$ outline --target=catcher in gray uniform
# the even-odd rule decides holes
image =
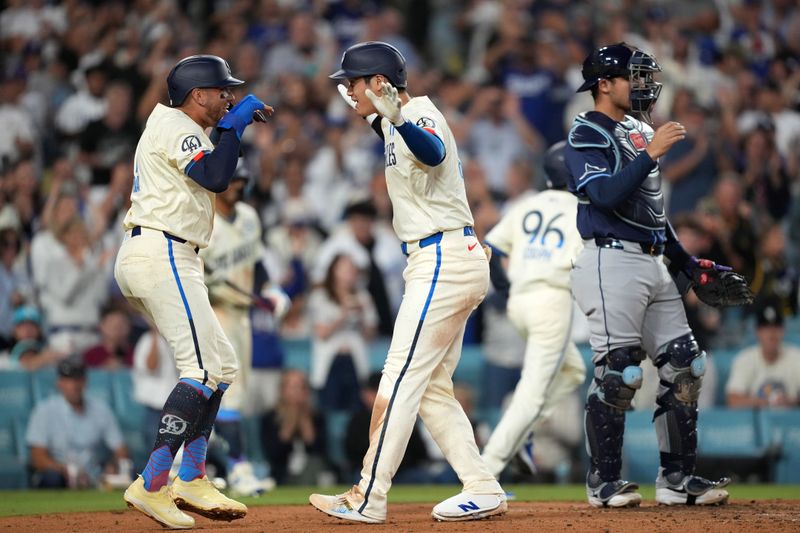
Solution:
[[[641,503],[637,485],[621,479],[621,459],[625,414],[642,380],[641,362],[649,355],[657,368],[660,382],[654,419],[660,451],[660,466],[656,481],[656,502],[668,505],[717,504],[726,503],[728,478],[714,482],[694,475],[697,444],[697,401],[705,368],[705,353],[700,350],[688,325],[680,294],[691,286],[701,300],[716,307],[752,303],[752,296],[743,277],[712,261],[694,258],[684,251],[665,215],[658,158],[686,134],[683,125],[670,121],[653,131],[648,117],[662,87],[652,77],[661,68],[652,56],[622,42],[593,51],[583,63],[584,83],[578,91],[591,90],[596,108],[577,116],[570,131],[565,156],[571,176],[569,188],[579,198],[577,226],[585,245],[572,270],[573,297],[588,318],[595,371],[586,404],[586,441],[591,463],[587,478],[587,497],[592,507],[629,507]]]

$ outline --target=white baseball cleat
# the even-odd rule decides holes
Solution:
[[[688,475],[681,477],[681,473],[674,473],[674,477],[679,477],[680,481],[670,483],[670,476],[664,477],[660,473],[656,481],[656,500],[659,505],[723,505],[728,502],[729,494],[723,488],[730,483],[730,478],[722,478],[717,483],[698,476]]]
[[[337,495],[310,494],[309,499],[309,503],[317,509],[329,515],[340,519],[371,524],[380,524],[386,521],[369,517],[358,512],[357,508],[363,500],[361,493],[356,485],[350,491]]]
[[[508,508],[506,494],[474,494],[467,492],[462,492],[445,500],[434,507],[431,516],[438,521],[460,521],[486,519],[492,516],[504,514]]]
[[[586,489],[588,502],[592,507],[599,508],[606,507],[615,508],[638,507],[642,500],[641,495],[637,492],[638,488],[638,484],[619,479],[607,482],[604,482],[595,471],[590,471],[587,477]]]
[[[271,478],[261,479],[256,476],[251,463],[246,461],[242,461],[235,464],[228,475],[227,483],[232,495],[244,497],[256,497],[275,488],[275,481]]]

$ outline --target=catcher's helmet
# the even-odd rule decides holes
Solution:
[[[565,189],[570,178],[570,174],[565,161],[565,148],[567,144],[566,140],[553,144],[544,155],[544,170],[546,178],[546,184],[549,189]]]
[[[240,85],[245,82],[232,76],[230,67],[225,59],[212,55],[195,55],[184,58],[174,66],[167,77],[167,81],[170,106],[175,107],[181,105],[191,90],[195,88],[226,87]]]
[[[342,54],[341,69],[328,76],[332,79],[340,80],[380,74],[384,76],[397,88],[406,88],[407,84],[406,62],[402,54],[393,46],[387,43],[378,41],[370,41],[351,46]]]
[[[630,94],[631,111],[640,115],[645,121],[650,122],[649,114],[659,96],[661,89],[661,84],[654,81],[653,74],[662,69],[653,56],[635,47],[622,42],[617,44],[602,47],[593,51],[584,61],[582,71],[584,83],[579,87],[578,92],[589,90],[601,80],[622,77],[629,79],[631,87]]]

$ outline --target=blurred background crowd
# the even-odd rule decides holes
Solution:
[[[9,400],[22,372],[31,372],[28,407],[2,409],[25,439],[21,455],[35,463],[34,448],[48,446],[43,424],[27,426],[49,393],[76,394],[64,382],[86,380],[84,371],[60,364],[65,360],[90,367],[88,383],[114,412],[123,432],[99,438],[119,459],[146,427],[144,414],[131,424],[133,397],[149,412],[159,409],[175,380],[166,346],[123,300],[111,273],[132,183],[132,157],[145,120],[157,102],[167,102],[165,76],[180,57],[207,52],[228,59],[235,76],[248,81],[238,96],[251,92],[277,109],[269,124],[248,128],[243,138],[245,161],[252,175],[245,197],[262,218],[267,269],[292,297],[292,307],[281,325],[260,325],[270,341],[259,343],[253,357],[256,372],[282,374],[280,389],[254,392],[250,454],[263,460],[278,483],[349,481],[366,444],[347,425],[368,426],[374,381],[402,294],[404,259],[391,227],[392,213],[383,176],[383,144],[344,103],[327,75],[337,69],[343,49],[357,41],[382,40],[395,45],[407,59],[411,95],[429,95],[447,118],[457,140],[477,235],[482,238],[516,197],[545,185],[539,162],[546,148],[564,138],[575,115],[593,105],[587,93],[577,94],[582,60],[594,46],[626,41],[656,55],[664,88],[653,115],[656,125],[668,119],[682,122],[689,133],[661,161],[670,218],[688,252],[730,265],[747,277],[757,300],[751,309],[720,312],[686,296],[687,314],[703,349],[728,355],[706,387],[707,406],[797,408],[800,395],[800,351],[785,340],[800,341],[797,318],[800,250],[800,7],[792,0],[611,0],[603,2],[556,0],[399,0],[391,3],[356,0],[65,0],[6,0],[0,13],[0,370],[0,397]],[[504,303],[490,295],[469,322],[463,363],[462,401],[471,408],[479,435],[490,427],[519,374],[524,345],[503,315]],[[537,434],[538,479],[581,478],[581,398],[576,395],[560,412],[569,414]],[[410,481],[454,480],[422,427],[405,463]]]

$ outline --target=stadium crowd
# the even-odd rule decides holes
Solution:
[[[253,175],[245,199],[261,214],[268,271],[292,296],[292,307],[274,334],[286,340],[309,339],[310,375],[287,370],[280,388],[259,401],[263,452],[279,482],[317,482],[303,472],[307,466],[346,479],[354,464],[335,464],[328,455],[320,412],[333,409],[358,414],[368,402],[368,345],[373,336],[388,336],[402,296],[404,257],[391,227],[391,209],[383,176],[384,156],[378,137],[345,106],[328,74],[336,70],[343,49],[357,41],[383,40],[397,47],[408,61],[411,92],[430,95],[448,119],[459,146],[467,192],[479,239],[495,224],[508,205],[531,188],[544,188],[540,159],[546,148],[563,139],[575,114],[591,107],[587,93],[577,93],[582,59],[597,45],[625,41],[653,53],[661,64],[664,87],[653,116],[656,124],[669,118],[684,123],[689,134],[661,160],[670,216],[687,251],[733,267],[748,278],[757,299],[751,309],[720,312],[687,295],[685,303],[693,329],[703,349],[742,349],[746,331],[756,322],[760,345],[736,363],[726,390],[730,406],[797,406],[800,401],[800,352],[788,346],[780,349],[785,327],[798,312],[800,239],[800,7],[791,0],[700,0],[646,1],[490,0],[377,2],[354,0],[111,0],[7,0],[0,21],[0,368],[35,371],[77,359],[90,368],[108,370],[134,368],[134,386],[149,386],[137,398],[159,393],[159,379],[174,383],[174,373],[156,370],[171,364],[156,336],[121,296],[111,273],[133,182],[132,158],[144,121],[157,102],[166,102],[166,74],[179,58],[200,52],[224,56],[246,89],[277,109],[269,123],[248,129],[243,140],[245,162]],[[503,304],[490,296],[471,320],[466,342],[482,346],[488,364],[508,372],[474,386],[475,404],[498,408],[519,374],[523,347],[502,315]],[[451,480],[422,431],[418,453],[434,466],[412,480]],[[284,364],[278,343],[274,353],[253,354],[255,366],[281,372]],[[752,383],[760,353],[767,362],[782,358],[782,372],[764,372],[764,384]],[[569,433],[552,439],[573,453],[581,441],[580,429]],[[40,413],[27,444],[42,447],[45,415]],[[83,370],[63,369],[62,377],[81,378]],[[105,441],[120,447],[119,431]]]

